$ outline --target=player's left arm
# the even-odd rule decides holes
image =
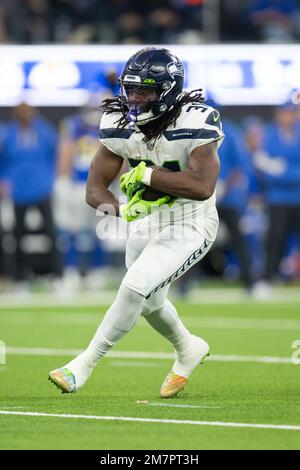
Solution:
[[[218,146],[216,141],[204,145],[196,147],[191,153],[187,170],[176,172],[167,172],[163,171],[158,168],[154,168],[151,174],[151,181],[150,186],[168,194],[189,199],[202,201],[211,197],[215,189],[217,179],[219,174],[220,164],[217,150]]]

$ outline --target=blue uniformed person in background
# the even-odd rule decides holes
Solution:
[[[264,157],[256,160],[256,169],[259,173],[264,187],[264,195],[268,211],[269,225],[266,242],[266,264],[263,276],[264,288],[267,293],[272,282],[278,274],[279,267],[289,236],[294,231],[300,237],[300,137],[297,119],[297,107],[290,102],[275,108],[274,122],[267,128],[263,145],[266,153]]]
[[[247,290],[251,291],[253,284],[253,278],[251,270],[251,259],[249,249],[242,228],[241,220],[246,208],[248,202],[249,184],[249,177],[248,162],[243,156],[240,131],[233,123],[225,119],[223,122],[223,129],[226,136],[222,147],[220,147],[220,154],[221,168],[218,182],[217,203],[220,218],[225,224],[228,230],[230,237],[232,246],[238,257],[239,261],[242,281]]]
[[[14,119],[7,124],[4,132],[2,149],[3,175],[10,187],[10,196],[14,205],[15,219],[14,234],[16,242],[16,281],[26,281],[35,269],[44,273],[52,273],[55,277],[61,275],[61,266],[59,254],[56,245],[56,234],[52,215],[51,198],[56,168],[57,144],[57,134],[53,126],[44,119],[27,103],[22,103],[14,109]],[[28,245],[28,236],[29,231],[46,236],[46,238],[39,238],[39,243],[43,240],[43,246],[37,246],[37,237],[32,246]],[[34,227],[29,230],[29,220],[28,211],[37,210],[39,214],[35,220]],[[38,256],[34,259],[30,254],[38,249]]]

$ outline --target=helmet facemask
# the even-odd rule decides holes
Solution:
[[[150,86],[121,84],[120,93],[120,97],[126,117],[128,121],[140,125],[146,124],[160,117],[168,108],[163,99],[166,89],[162,92],[159,86],[148,87]],[[129,96],[134,92],[142,92],[139,94],[143,95],[143,91],[147,91],[151,92],[152,90],[156,92],[154,97],[144,101],[142,99],[134,100]]]
[[[159,98],[158,91],[157,87],[142,86],[136,85],[121,84],[120,96],[123,106],[126,117],[129,122],[134,123],[141,125],[145,124],[158,117],[153,113],[153,109],[157,104]],[[149,99],[146,97],[149,96]]]

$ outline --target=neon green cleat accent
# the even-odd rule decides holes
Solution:
[[[73,375],[69,369],[65,368],[61,368],[51,371],[49,374],[49,378],[47,378],[63,392],[61,393],[74,393],[76,390],[76,383],[74,375]]]

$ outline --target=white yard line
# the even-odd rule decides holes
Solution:
[[[291,331],[300,330],[300,320],[296,319],[276,318],[265,319],[261,318],[222,317],[202,317],[200,311],[198,316],[183,316],[183,319],[187,326],[209,329],[224,329],[257,330]],[[16,324],[21,325],[34,323],[40,325],[95,325],[95,328],[101,321],[104,314],[78,312],[46,314],[41,313],[39,314],[29,313],[22,311],[10,313],[8,312],[0,312],[0,322],[2,325],[7,324]],[[147,322],[142,319],[138,322],[137,327],[149,327]]]
[[[21,307],[35,309],[57,307],[69,307],[76,306],[74,307],[87,306],[97,306],[110,305],[116,296],[117,289],[114,291],[107,291],[101,290],[95,293],[91,292],[73,293],[69,295],[58,295],[54,293],[30,293],[26,295],[11,293],[0,294],[0,309],[13,309]]]
[[[119,367],[144,367],[142,368],[148,367],[152,367],[157,368],[157,362],[152,362],[149,360],[145,361],[137,360],[132,360],[128,361],[122,360],[123,361],[118,360],[114,360],[112,364],[112,366]]]
[[[25,307],[38,308],[54,306],[87,306],[108,305],[112,302],[116,295],[117,290],[103,290],[101,289],[97,292],[84,292],[74,293],[67,295],[52,293],[33,293],[25,296],[14,293],[5,293],[0,294],[0,304],[1,308],[8,308]],[[239,303],[243,304],[272,303],[300,303],[300,292],[299,288],[280,287],[275,287],[269,300],[261,302],[252,299],[247,296],[242,288],[207,288],[203,287],[192,292],[187,300],[193,303],[208,304],[234,304]],[[173,298],[171,290],[171,298]]]
[[[211,355],[205,359],[209,361],[228,362],[246,362],[278,364],[292,364],[292,359],[289,357],[255,356],[231,355]],[[80,349],[63,349],[39,348],[7,347],[5,352],[9,355],[14,355],[47,356],[76,356],[83,351]],[[148,359],[167,360],[174,359],[174,353],[162,353],[138,351],[112,351],[107,356],[111,358],[124,359]]]
[[[46,314],[41,312],[33,313],[28,313],[23,311],[13,312],[4,312],[0,310],[0,324],[28,324],[33,323],[37,325],[49,324],[58,325],[93,325],[97,326],[103,318],[104,314],[100,313],[86,313],[82,312],[58,313],[55,312]]]
[[[219,406],[209,405],[188,405],[178,404],[160,403],[147,403],[146,406],[159,407],[168,407],[190,409],[188,408],[197,409],[204,409],[202,408],[209,409],[215,409],[220,408]]]
[[[25,410],[27,409],[28,411],[29,407],[27,406],[5,406],[4,405],[3,410],[13,410],[11,411],[18,410]]]
[[[188,323],[191,326],[212,329],[225,329],[268,330],[280,330],[278,331],[286,330],[291,331],[300,330],[300,320],[296,319],[284,319],[286,318],[278,319],[273,318],[271,319],[250,318],[232,317],[202,317],[199,313],[199,317],[195,316],[183,317],[183,321]]]
[[[104,416],[82,415],[50,413],[38,412],[29,412],[0,410],[0,415],[8,415],[30,417],[49,417],[71,419],[84,419],[88,420],[111,421],[136,422],[143,423],[166,424],[193,425],[203,426],[243,428],[268,429],[281,430],[300,431],[300,425],[276,424],[266,424],[246,423],[211,421],[182,420],[168,419],[159,419],[118,416]]]
[[[254,299],[246,295],[244,289],[233,288],[207,289],[198,289],[191,293],[188,300],[193,303],[222,304],[231,304],[246,303],[254,305],[256,304],[281,303],[287,303],[291,304],[300,302],[300,293],[299,288],[282,288],[278,287],[273,290],[269,299],[261,300]]]

